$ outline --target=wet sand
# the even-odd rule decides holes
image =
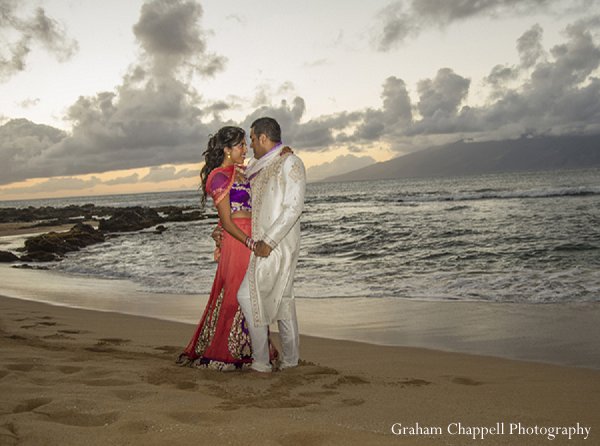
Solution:
[[[562,304],[518,304],[504,303],[422,301],[392,298],[340,298],[334,299],[297,299],[297,306],[301,334],[333,339],[358,341],[381,345],[421,347],[448,351],[545,362],[556,364],[600,369],[600,303]],[[192,324],[198,321],[206,303],[207,296],[145,293],[133,283],[125,280],[94,279],[48,271],[22,270],[0,265],[0,294],[8,296],[66,306],[137,315]]]

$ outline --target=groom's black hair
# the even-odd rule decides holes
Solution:
[[[264,133],[272,142],[281,142],[281,130],[280,126],[276,120],[272,118],[268,117],[263,117],[256,120],[252,123],[251,128],[254,129],[254,134],[258,136]]]

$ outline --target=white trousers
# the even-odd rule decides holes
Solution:
[[[250,299],[250,291],[248,275],[247,273],[242,282],[237,296],[239,304],[246,320],[250,335],[252,347],[252,354],[253,362],[251,368],[260,372],[270,372],[272,368],[270,361],[269,351],[268,326],[255,326],[253,322],[253,316],[252,307]],[[295,307],[295,303],[292,299],[290,306],[291,320],[277,320],[282,349],[282,359],[280,365],[280,369],[292,367],[298,365],[299,357],[299,334]]]

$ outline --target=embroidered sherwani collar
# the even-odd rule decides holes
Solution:
[[[247,179],[251,180],[264,168],[268,165],[275,160],[280,153],[283,147],[283,143],[281,141],[262,157],[258,159],[253,158],[249,163],[246,169],[246,175]]]

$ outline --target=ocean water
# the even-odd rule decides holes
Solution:
[[[302,217],[302,246],[294,287],[298,298],[344,298],[353,297],[536,303],[600,301],[600,168],[587,170],[498,174],[452,178],[412,179],[369,182],[308,184],[305,211]],[[209,219],[205,221],[167,224],[168,230],[160,236],[149,230],[112,237],[106,242],[69,255],[64,261],[49,265],[54,269],[73,274],[133,280],[141,290],[161,293],[208,294],[216,268],[212,258],[212,241],[209,236],[217,220]],[[199,205],[198,192],[178,192],[19,202],[1,202],[0,206],[59,206],[90,203],[112,206]]]

